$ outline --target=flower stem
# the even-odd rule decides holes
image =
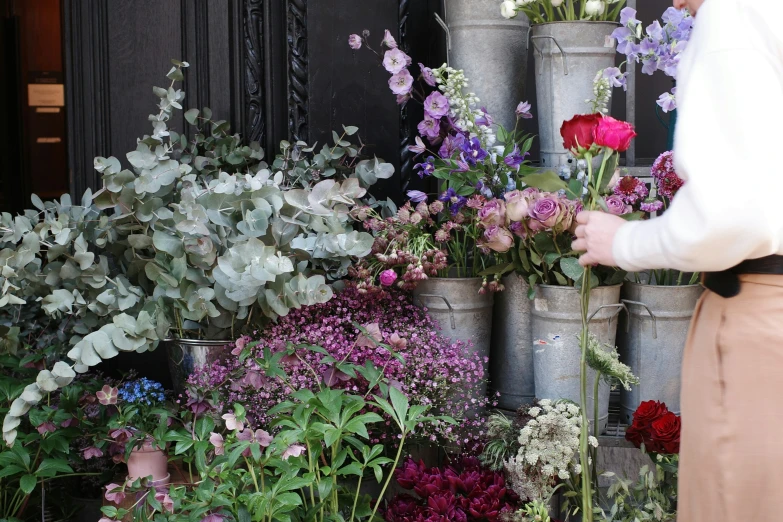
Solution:
[[[403,432],[402,437],[399,443],[398,450],[394,462],[391,467],[391,471],[388,475],[383,487],[378,497],[378,501],[375,506],[368,520],[374,520],[377,510],[381,503],[387,488],[390,482],[393,475],[393,470],[396,469],[399,462],[404,445],[407,433]]]
[[[582,510],[583,522],[593,522],[592,503],[592,487],[589,469],[588,441],[589,433],[589,418],[586,410],[587,402],[587,368],[586,359],[589,336],[588,314],[590,293],[591,268],[589,266],[584,268],[582,280],[581,297],[582,332],[580,341],[581,349],[580,378],[580,392],[582,423],[580,435],[580,454],[582,490]]]

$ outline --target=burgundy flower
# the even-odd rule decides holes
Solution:
[[[403,466],[394,470],[394,476],[397,482],[403,489],[410,490],[418,483],[422,475],[425,471],[426,467],[423,460],[415,461],[409,457],[403,462]]]

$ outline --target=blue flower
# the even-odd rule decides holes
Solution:
[[[435,168],[434,161],[434,157],[430,155],[425,162],[419,163],[414,166],[414,170],[419,171],[418,174],[422,180],[425,176],[430,177],[434,172]]]
[[[471,165],[476,165],[476,163],[484,160],[488,154],[481,146],[480,140],[475,137],[462,144],[462,149],[464,153],[463,158]]]
[[[427,194],[421,191],[415,190],[411,190],[407,192],[408,198],[412,201],[416,203],[427,202]]]
[[[124,383],[119,389],[118,396],[123,402],[142,404],[150,406],[154,404],[164,402],[165,398],[163,386],[158,382],[142,377],[142,378]]]
[[[450,211],[452,215],[456,215],[467,202],[466,198],[457,194],[453,188],[450,188],[440,196],[439,200],[445,204],[450,205]]]
[[[504,158],[504,163],[511,168],[518,169],[520,165],[524,162],[525,158],[528,154],[528,153],[521,154],[519,147],[516,144],[511,152],[511,153]]]

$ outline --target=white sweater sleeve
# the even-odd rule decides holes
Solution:
[[[686,271],[717,271],[729,268],[744,260],[766,256],[780,251],[783,228],[783,167],[780,160],[783,143],[783,80],[776,58],[757,49],[731,49],[711,52],[697,58],[687,73],[687,91],[679,101],[675,151],[675,162],[686,181],[663,216],[648,221],[627,223],[620,228],[613,245],[613,252],[617,265],[630,272],[647,269],[670,268]]]

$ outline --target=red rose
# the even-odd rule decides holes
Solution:
[[[598,125],[602,117],[600,114],[590,114],[586,115],[577,115],[573,118],[563,123],[560,131],[564,141],[564,147],[578,156],[580,149],[585,150],[591,148],[595,142],[595,133]]]
[[[629,147],[632,139],[637,135],[632,125],[626,122],[620,121],[608,116],[601,118],[596,127],[594,140],[597,145],[611,149],[620,152],[626,151]]]
[[[640,428],[647,428],[656,420],[669,412],[669,411],[665,404],[657,401],[645,401],[640,404],[633,416],[633,424],[638,426]]]
[[[635,423],[627,428],[625,437],[628,441],[633,443],[639,449],[644,442],[645,444],[645,430],[641,428]]]
[[[680,417],[671,412],[667,413],[653,422],[650,427],[650,431],[652,442],[656,449],[654,451],[658,453],[675,454],[679,454],[681,423]]]

